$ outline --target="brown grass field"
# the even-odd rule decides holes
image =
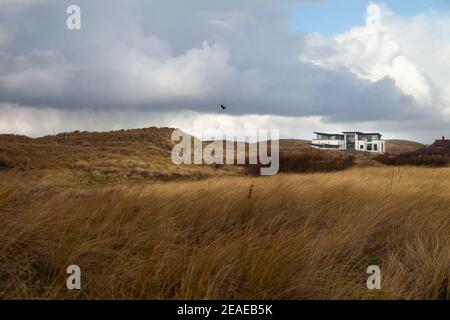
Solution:
[[[30,140],[23,137],[0,137],[0,157],[4,166],[0,173],[0,299],[342,299],[450,299],[450,168],[396,167],[367,162],[329,172],[282,173],[272,177],[247,176],[245,168],[182,167],[174,168],[167,160],[171,145],[148,143],[158,132],[133,131],[127,142],[126,133],[89,135],[83,140],[79,134]],[[82,290],[69,291],[66,287],[66,266],[78,264],[82,271]],[[382,290],[368,290],[366,268],[373,263],[382,268]],[[113,143],[122,135],[123,144]]]

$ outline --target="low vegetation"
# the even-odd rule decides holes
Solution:
[[[133,130],[124,130],[108,132],[72,132],[32,139],[24,136],[0,135],[0,170],[12,169],[17,171],[42,170],[69,170],[81,179],[117,181],[132,180],[161,180],[165,181],[179,179],[195,180],[217,175],[231,175],[239,172],[239,168],[234,166],[217,169],[210,166],[185,165],[181,166],[174,165],[171,160],[171,152],[174,144],[170,139],[173,129],[169,128],[146,128]]]
[[[413,166],[442,167],[446,167],[449,163],[449,158],[441,155],[426,155],[406,154],[394,155],[396,156],[388,155],[381,155],[376,158],[376,160],[386,165],[397,166],[402,166],[406,165]]]
[[[328,151],[324,151],[311,149],[300,152],[296,151],[287,152],[285,151],[280,152],[279,157],[279,172],[289,173],[324,172],[338,171],[350,168],[354,163],[355,157],[342,152]],[[260,171],[261,165],[246,165],[247,171],[250,175],[260,175]]]
[[[150,184],[116,184],[92,189],[68,187],[64,176],[57,177],[51,172],[18,173],[4,172],[0,174],[0,298],[40,298],[63,299],[71,298],[156,299],[347,299],[426,299],[449,298],[450,256],[448,231],[450,227],[450,175],[449,169],[389,168],[358,168],[332,173],[300,174],[283,174],[273,177],[221,177],[198,181],[169,182]],[[80,265],[82,272],[82,291],[70,291],[65,288],[66,267],[72,264]],[[366,267],[372,263],[382,267],[382,290],[371,291],[366,288]]]
[[[425,146],[410,152],[406,152],[399,154],[389,154],[378,156],[376,159],[380,162],[387,165],[401,166],[404,165],[417,166],[440,167],[447,167],[450,163],[450,140],[437,140],[429,146]]]
[[[105,133],[70,133],[36,139],[14,136],[0,136],[0,298],[51,299],[387,299],[449,299],[450,259],[450,168],[438,168],[385,166],[365,155],[312,150],[304,141],[281,140],[280,174],[272,177],[254,176],[258,166],[174,166],[170,161],[170,129],[149,128]],[[66,288],[66,267],[73,264],[80,266],[82,273],[82,291],[71,291]],[[374,263],[382,268],[382,290],[368,290],[366,268]]]

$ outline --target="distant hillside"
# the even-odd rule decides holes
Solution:
[[[13,135],[0,135],[0,169],[32,170],[41,169],[48,170],[67,169],[78,175],[104,179],[141,178],[174,179],[184,177],[194,178],[207,176],[212,174],[219,175],[229,169],[225,168],[218,170],[210,166],[199,166],[193,165],[177,166],[172,163],[170,156],[174,144],[171,140],[171,134],[176,129],[170,128],[153,128],[123,130],[106,132],[71,132],[37,138]]]
[[[4,167],[10,165],[20,169],[45,169],[69,167],[80,165],[85,161],[93,162],[100,161],[104,162],[113,161],[125,156],[130,160],[138,158],[142,160],[152,156],[164,157],[170,155],[171,146],[170,135],[174,129],[166,128],[145,128],[147,129],[125,130],[106,132],[71,132],[37,138],[31,138],[23,136],[7,135],[0,135],[0,160]]]
[[[173,164],[170,158],[174,144],[171,140],[171,135],[175,128],[152,128],[123,130],[106,132],[82,132],[78,131],[36,138],[14,135],[0,135],[0,169],[11,169],[23,171],[34,170],[57,170],[64,169],[72,175],[93,178],[95,182],[114,179],[166,179],[171,180],[181,178],[195,179],[209,176],[232,175],[239,175],[246,172],[242,166],[234,166],[218,165],[214,166],[202,165],[189,165],[177,166]],[[368,165],[373,164],[372,156],[365,153],[348,153],[344,151],[319,151],[310,147],[308,140],[288,139],[279,139],[280,150],[284,166],[303,168],[308,164],[306,169],[313,171],[322,168],[331,168],[340,167],[341,162],[348,164],[347,157],[352,157],[357,165]],[[399,154],[420,149],[423,145],[413,142],[401,140],[387,140],[387,151],[392,154]]]
[[[287,151],[300,151],[311,150],[312,147],[308,144],[312,141],[307,140],[293,139],[281,139],[279,140],[280,150]]]
[[[406,140],[399,140],[393,139],[391,140],[386,140],[386,152],[394,155],[403,153],[412,152],[417,150],[420,148],[424,147],[424,145],[420,143]]]
[[[436,140],[432,145],[423,147],[413,152],[414,155],[431,155],[446,156],[450,156],[450,140]]]

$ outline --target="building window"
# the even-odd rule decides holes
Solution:
[[[378,149],[378,145],[376,144],[373,145],[374,151],[377,151]]]
[[[360,145],[360,149],[363,150],[364,150],[364,145]]]
[[[347,137],[347,141],[350,142],[355,142],[355,134],[348,134]]]
[[[367,149],[368,151],[372,151],[372,144],[367,144]]]

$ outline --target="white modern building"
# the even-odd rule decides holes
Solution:
[[[314,132],[317,137],[311,141],[311,146],[315,148],[327,150],[345,150],[360,151],[381,154],[385,154],[385,140],[381,139],[382,135],[378,133],[350,132],[344,132],[341,134]]]

